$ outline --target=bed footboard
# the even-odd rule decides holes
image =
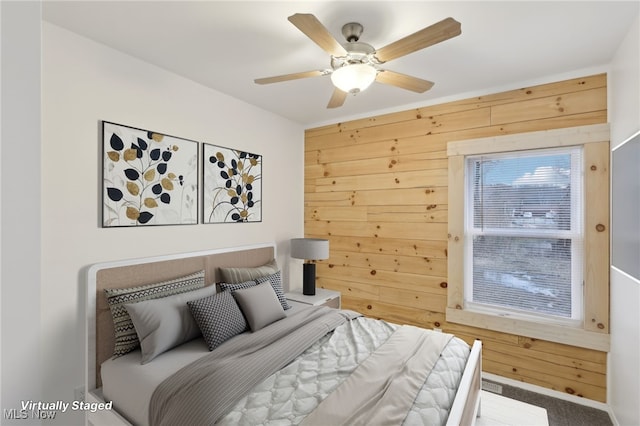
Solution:
[[[447,421],[447,426],[461,426],[474,425],[476,417],[480,415],[481,377],[482,367],[482,344],[480,340],[476,340],[473,344],[469,358],[466,366]]]

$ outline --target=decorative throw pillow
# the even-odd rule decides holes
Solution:
[[[219,284],[222,291],[229,291],[233,292],[240,289],[245,289],[266,282],[270,282],[284,310],[290,309],[290,306],[287,302],[282,285],[281,274],[279,270],[275,273],[264,277],[261,277],[254,281],[247,281],[239,283],[221,283]]]
[[[142,359],[141,363],[146,364],[162,353],[174,347],[200,336],[201,332],[190,311],[187,302],[213,295],[216,291],[216,285],[211,286],[159,299],[154,299],[124,305],[133,323],[140,343]]]
[[[201,331],[210,351],[219,346],[227,340],[243,332],[247,329],[247,323],[237,303],[231,293],[227,291],[219,293],[205,298],[187,302],[190,310]]]
[[[276,260],[274,259],[263,265],[256,267],[233,267],[219,268],[221,281],[228,283],[240,283],[255,280],[258,278],[273,274],[279,270]]]
[[[282,283],[281,272],[277,270],[277,272],[268,276],[262,277],[256,280],[257,284],[261,284],[268,281],[274,289],[276,295],[282,306],[284,310],[290,309],[291,307],[288,303],[286,297],[285,297]]]
[[[232,293],[241,309],[249,325],[250,329],[254,332],[274,322],[286,317],[286,315],[272,287],[269,283],[265,283],[253,286],[246,289],[239,289]]]
[[[122,288],[104,289],[111,312],[114,325],[115,335],[115,344],[113,358],[116,358],[132,351],[139,346],[139,341],[134,326],[128,313],[124,305],[128,303],[133,303],[148,300],[161,298],[186,292],[204,287],[204,271],[200,271],[189,275],[158,283],[128,288]]]
[[[233,292],[240,289],[244,289],[252,287],[258,284],[253,279],[248,281],[237,283],[228,283],[224,282],[219,284],[222,291],[228,291]]]

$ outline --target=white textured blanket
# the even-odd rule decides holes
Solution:
[[[415,399],[442,352],[454,335],[439,333],[411,326],[404,326],[399,328],[379,347],[335,390],[310,414],[300,423],[305,426],[344,425],[401,425],[411,408]]]
[[[218,424],[228,426],[246,426],[265,425],[278,426],[299,424],[363,362],[381,345],[386,341],[399,326],[382,320],[360,317],[341,325],[318,341],[294,361],[258,385],[235,405],[229,414],[219,420]],[[446,347],[419,392],[402,425],[440,425],[445,424],[470,352],[469,344],[454,336]]]

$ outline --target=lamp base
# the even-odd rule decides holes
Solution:
[[[315,263],[303,263],[303,295],[315,295],[315,283],[316,267]]]

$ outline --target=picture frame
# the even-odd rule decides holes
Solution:
[[[199,182],[198,173],[199,144],[194,141],[165,134],[106,121],[102,121],[103,166],[102,228],[171,225],[189,225],[198,223]]]
[[[251,153],[247,151],[237,150],[203,142],[203,206],[202,219],[204,224],[221,223],[239,223],[262,222],[262,155]]]

